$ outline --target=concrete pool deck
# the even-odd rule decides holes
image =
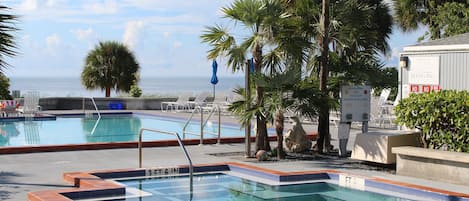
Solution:
[[[102,150],[37,153],[0,155],[0,200],[26,200],[28,191],[52,190],[73,187],[61,179],[64,172],[86,172],[98,170],[104,170],[138,168],[138,151],[135,147],[126,149],[114,149]],[[456,192],[469,194],[469,188],[462,186],[395,175],[391,172],[363,165],[359,161],[334,157],[323,157],[317,160],[305,159],[290,159],[279,161],[258,162],[253,159],[247,159],[242,156],[244,149],[244,143],[194,146],[186,146],[194,164],[200,164],[230,162],[242,163],[258,167],[281,171],[304,171],[332,169],[370,177],[374,177]],[[183,154],[179,147],[157,147],[153,148],[144,148],[143,155],[143,167],[164,167],[188,164]],[[187,117],[188,113],[162,113],[158,111],[134,111],[144,113]],[[348,144],[348,150],[352,149],[354,136],[361,131],[352,128],[351,139]],[[237,122],[231,116],[224,116],[222,122]],[[306,131],[315,131],[315,125],[305,125]],[[331,127],[332,138],[337,139],[335,128]],[[73,113],[73,111],[47,111],[57,113]],[[337,140],[331,142],[337,147]],[[273,148],[276,143],[272,142]]]

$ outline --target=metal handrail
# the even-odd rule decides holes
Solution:
[[[185,139],[186,129],[189,124],[191,121],[198,107],[201,111],[202,111],[202,108],[199,106],[195,106],[193,111],[192,111],[191,115],[188,120],[185,124],[183,128],[183,139]],[[202,113],[204,112],[200,112]]]
[[[94,133],[100,121],[101,117],[102,116],[98,115],[98,118],[94,125],[94,126],[90,134],[93,135],[94,135]]]
[[[85,99],[88,98],[92,101],[94,107],[99,119],[101,118],[101,116],[95,101],[93,97],[83,97],[82,106],[84,112],[85,110]]]
[[[183,139],[185,139],[185,137],[186,133],[198,136],[200,136],[200,145],[204,144],[203,143],[204,135],[204,129],[209,120],[213,114],[215,110],[212,110],[209,114],[208,118],[204,121],[203,108],[204,107],[199,106],[195,106],[193,111],[192,111],[191,115],[185,124],[182,131],[183,135]],[[186,131],[187,127],[192,120],[197,110],[198,109],[199,109],[201,113],[200,128],[200,134],[195,133]],[[209,132],[206,133],[210,134],[218,136],[217,137],[217,144],[220,144],[221,132],[221,111],[218,105],[215,106],[217,107],[213,107],[218,111],[218,131],[217,133]]]
[[[218,111],[218,129],[217,133],[210,132],[206,132],[209,134],[216,135],[217,137],[217,144],[220,144],[221,132],[221,111],[219,107],[219,105],[215,105],[211,107],[214,107],[215,109],[210,112],[208,117],[205,121],[202,126],[202,128],[205,128],[206,125],[215,111]]]
[[[188,160],[189,166],[190,187],[191,198],[192,197],[193,187],[193,166],[192,161],[178,133],[176,132],[172,132],[157,130],[153,129],[141,128],[139,132],[139,139],[138,143],[139,155],[139,168],[142,168],[142,142],[142,137],[143,131],[147,131],[154,132],[162,134],[166,134],[176,136],[178,142],[185,155],[186,159]]]

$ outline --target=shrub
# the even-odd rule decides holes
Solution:
[[[138,85],[134,83],[130,88],[130,95],[133,97],[140,97],[142,95],[142,91],[138,86]]]
[[[5,76],[5,75],[0,72],[0,100],[8,100],[12,99],[12,97],[9,90],[10,85],[9,80],[9,78]]]
[[[469,92],[463,91],[443,90],[445,91],[417,94],[411,94],[409,98],[404,99],[397,105],[395,110],[397,118],[397,124],[404,125],[409,128],[419,128],[422,132],[420,140],[424,148],[439,149],[461,152],[469,152]]]

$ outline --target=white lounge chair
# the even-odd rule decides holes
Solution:
[[[394,106],[392,102],[387,101],[391,91],[390,89],[383,89],[378,99],[372,99],[371,108],[371,119],[374,124],[378,127],[382,128],[387,126],[385,125],[389,125],[389,127],[393,127],[393,122],[395,118],[393,112]],[[398,103],[395,100],[394,103]]]
[[[176,101],[170,102],[161,102],[161,110],[163,111],[167,111],[169,110],[174,111],[178,111],[181,109],[189,109],[189,103],[188,105],[189,100],[192,95],[192,93],[186,92],[180,94]]]
[[[228,108],[231,103],[229,102],[228,101],[228,97],[223,93],[217,93],[214,98],[214,99],[211,103],[207,103],[207,107],[212,109],[215,108],[219,108],[221,112],[227,112],[228,110]]]
[[[211,94],[208,92],[203,92],[199,94],[198,94],[194,101],[188,101],[189,107],[195,109],[197,108],[195,107],[202,107],[206,105],[207,103],[206,101],[207,97]]]
[[[24,97],[24,105],[18,108],[17,111],[21,114],[25,115],[29,115],[34,116],[40,109],[39,103],[40,95],[39,97],[39,92],[35,91],[30,91],[29,93],[28,91]]]

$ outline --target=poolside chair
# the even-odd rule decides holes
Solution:
[[[391,90],[389,89],[383,89],[379,97],[377,98],[373,98],[372,96],[371,107],[371,123],[374,123],[378,128],[386,127],[386,125],[389,125],[389,127],[393,127],[393,122],[395,118],[393,113],[394,105],[394,104],[388,101],[387,100],[390,94]],[[398,103],[398,101],[394,101],[394,103]]]
[[[196,109],[196,107],[201,107],[206,106],[207,102],[206,101],[207,97],[211,94],[208,92],[203,92],[199,94],[198,94],[196,98],[192,101],[188,101],[189,107],[193,109]]]
[[[176,101],[170,102],[161,102],[161,111],[167,111],[169,110],[174,111],[178,111],[181,109],[189,109],[189,105],[188,103],[192,94],[193,93],[186,92],[180,94]]]
[[[229,102],[228,101],[227,96],[223,93],[217,93],[215,96],[213,101],[209,103],[207,103],[206,107],[210,109],[219,108],[221,112],[227,112],[228,110],[228,108],[231,103]]]
[[[20,105],[18,101],[16,100],[5,100],[3,101],[2,102],[3,108],[2,112],[4,117],[5,116],[8,117],[14,115],[14,116],[18,116],[18,112],[16,110]]]
[[[24,97],[24,105],[19,107],[17,110],[20,114],[33,116],[40,110],[39,101],[39,92],[35,91],[30,91],[29,93],[28,91]]]

